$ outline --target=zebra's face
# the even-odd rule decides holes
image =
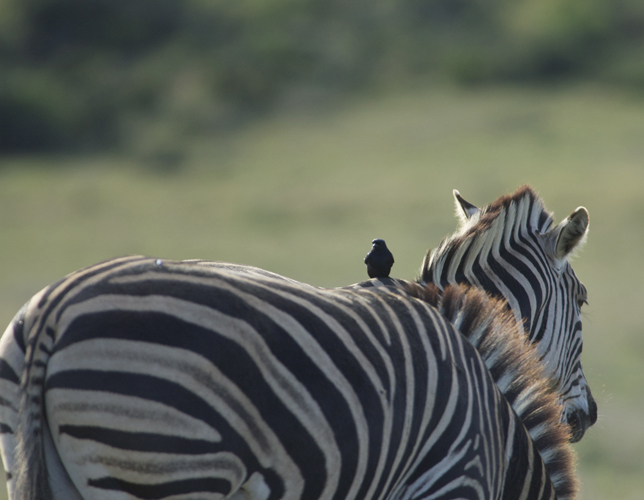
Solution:
[[[585,208],[580,207],[561,223],[541,236],[546,261],[553,265],[544,280],[543,301],[531,323],[530,338],[537,346],[547,369],[552,373],[563,405],[562,420],[570,426],[572,434],[571,439],[574,443],[582,438],[586,430],[597,421],[597,406],[593,398],[581,364],[581,356],[583,344],[581,310],[588,298],[586,289],[576,276],[568,260],[571,253],[582,244],[586,236],[588,227],[588,213]]]
[[[597,421],[597,407],[582,368],[581,357],[583,343],[581,309],[587,302],[586,289],[578,279],[569,263],[565,262],[563,269],[555,275],[554,285],[548,300],[541,309],[540,314],[535,320],[530,335],[543,357],[544,364],[558,385],[556,389],[560,396],[563,407],[562,420],[571,427],[571,442],[577,442],[582,438],[586,430]]]

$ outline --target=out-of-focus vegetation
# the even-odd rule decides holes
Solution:
[[[139,133],[143,124],[161,145],[166,137],[181,137],[197,130],[227,128],[250,115],[280,104],[313,102],[365,86],[426,76],[468,84],[551,79],[582,76],[644,89],[644,4],[639,0],[284,0],[0,0],[0,154],[30,151],[85,150],[118,146],[145,148],[146,136]]]

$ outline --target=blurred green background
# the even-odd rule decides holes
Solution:
[[[0,322],[6,323],[29,297],[47,284],[76,269],[117,255],[141,253],[166,258],[203,258],[256,265],[319,286],[342,286],[367,278],[363,260],[373,238],[384,238],[397,259],[391,275],[414,278],[425,251],[456,228],[451,190],[456,188],[470,201],[481,206],[527,182],[539,191],[558,221],[583,204],[591,215],[590,238],[573,265],[590,295],[584,322],[584,368],[599,407],[599,421],[576,447],[582,486],[581,499],[644,499],[644,334],[644,195],[644,2],[633,0],[401,0],[219,0],[0,0]]]

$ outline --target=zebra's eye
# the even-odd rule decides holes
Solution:
[[[583,299],[578,299],[578,305],[580,309],[584,306],[582,305],[588,305],[588,302],[586,298],[581,298]]]

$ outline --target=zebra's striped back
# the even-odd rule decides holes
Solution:
[[[58,460],[84,499],[133,498],[218,498],[231,494],[233,499],[340,499],[501,498],[554,498],[553,480],[562,499],[575,494],[565,432],[533,441],[490,375],[504,376],[487,368],[477,350],[430,304],[411,295],[427,298],[417,288],[401,294],[399,286],[324,290],[246,269],[224,269],[218,264],[162,261],[136,257],[110,261],[72,275],[36,296],[9,330],[3,357],[16,376],[24,372],[22,389],[6,394],[11,399],[22,393],[20,417],[1,421],[10,428],[21,419],[18,489],[29,500],[49,498],[44,463]],[[463,332],[502,329],[522,339],[515,326],[498,317],[499,307],[480,293],[457,289],[438,306]],[[553,396],[542,390],[524,396],[523,404],[554,405]],[[52,459],[41,437],[49,429],[58,454]],[[555,419],[534,426],[558,427]],[[26,347],[21,366],[18,343]]]
[[[537,346],[547,368],[556,383],[564,404],[563,418],[572,428],[574,441],[580,440],[586,429],[597,420],[597,408],[581,366],[582,336],[581,307],[587,300],[586,289],[576,276],[569,262],[569,257],[585,240],[588,227],[588,212],[581,206],[560,224],[554,227],[552,214],[546,210],[542,201],[531,188],[524,186],[511,195],[501,198],[480,210],[455,193],[457,209],[462,221],[460,229],[453,235],[443,240],[435,250],[428,253],[422,265],[419,282],[432,283],[442,288],[448,284],[463,283],[480,288],[495,296],[505,299],[519,323],[523,324],[530,340]]]

